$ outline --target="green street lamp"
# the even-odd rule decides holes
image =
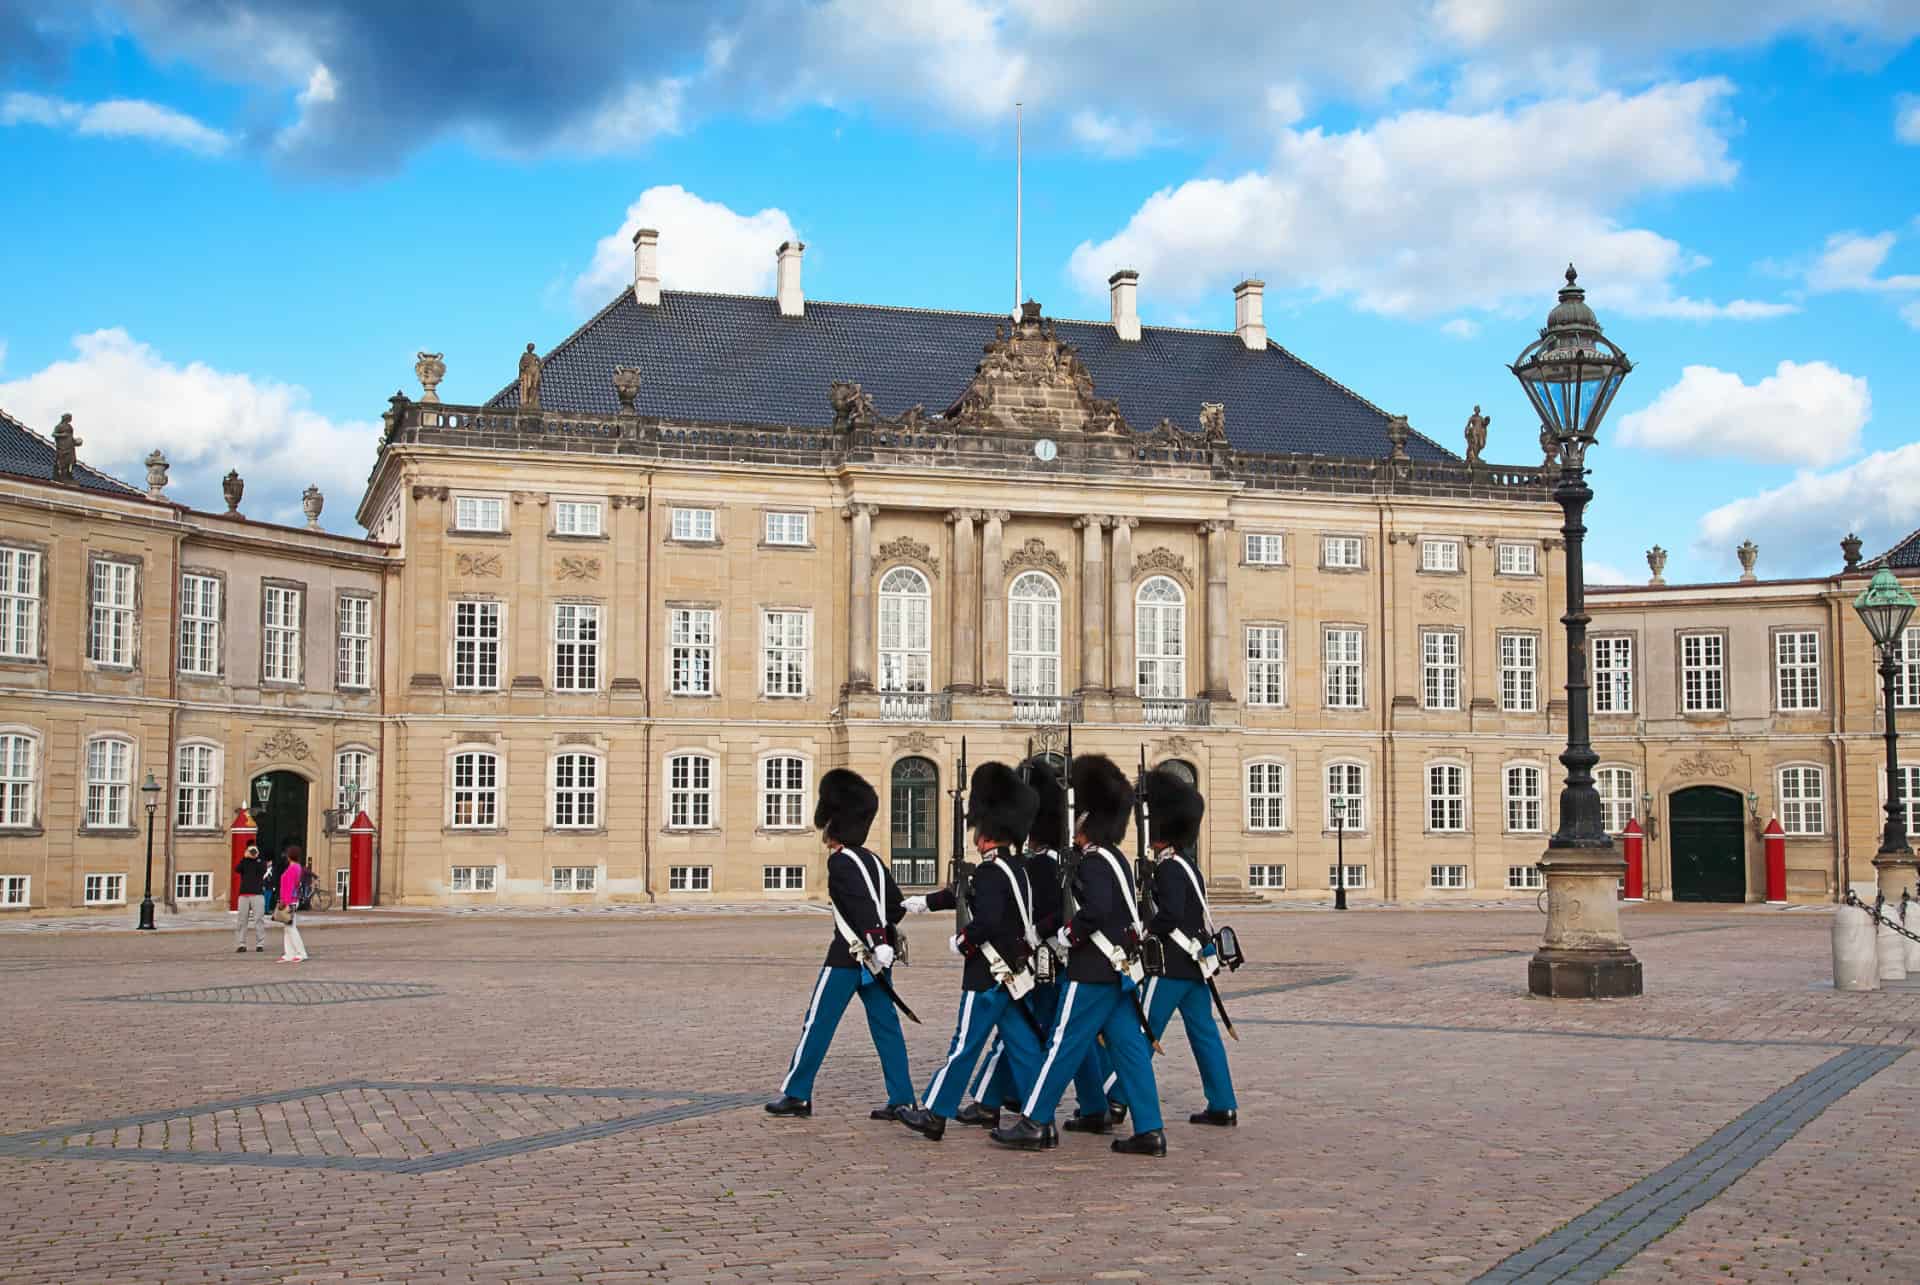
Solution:
[[[1856,598],[1853,605],[1878,650],[1883,689],[1886,766],[1885,820],[1880,846],[1873,860],[1881,892],[1893,899],[1909,887],[1916,860],[1907,839],[1899,777],[1896,715],[1899,641],[1917,605],[1914,596],[1901,586],[1891,569],[1883,567],[1876,572],[1865,591]]]
[[[137,930],[156,930],[155,909],[151,885],[154,823],[162,788],[150,770],[141,788],[147,819],[145,889],[137,923]]]

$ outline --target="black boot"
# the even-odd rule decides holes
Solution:
[[[995,1128],[990,1135],[994,1142],[1017,1149],[1035,1151],[1045,1149],[1045,1130],[1024,1116],[1016,1116],[1012,1121]]]
[[[926,1109],[917,1107],[903,1107],[897,1112],[895,1117],[900,1123],[933,1141],[939,1141],[943,1137],[947,1120]]]
[[[1208,1125],[1228,1128],[1237,1127],[1237,1110],[1218,1111],[1210,1109],[1190,1115],[1189,1122],[1195,1125]]]
[[[883,1107],[875,1109],[870,1112],[869,1120],[880,1121],[891,1121],[898,1118],[900,1112],[910,1108],[912,1104],[889,1104]]]
[[[1116,1126],[1126,1120],[1129,1108],[1127,1103],[1110,1098],[1108,1102],[1111,1122]]]
[[[1144,1132],[1137,1132],[1125,1139],[1117,1139],[1112,1142],[1111,1149],[1116,1153],[1145,1155],[1163,1157],[1167,1154],[1167,1149],[1164,1131],[1156,1129]]]
[[[1068,1132],[1100,1134],[1110,1133],[1115,1122],[1110,1112],[1103,1112],[1091,1115],[1075,1114],[1066,1121],[1063,1127]]]
[[[1050,1123],[1043,1126],[1042,1135],[1043,1149],[1056,1149],[1059,1145],[1059,1135],[1056,1126]]]
[[[989,1108],[977,1102],[972,1102],[962,1106],[954,1118],[957,1123],[991,1128],[999,1126],[1002,1111],[994,1108]]]
[[[789,1095],[783,1095],[780,1099],[766,1104],[765,1109],[768,1114],[776,1116],[789,1116],[803,1118],[811,1118],[811,1101],[796,1098]]]

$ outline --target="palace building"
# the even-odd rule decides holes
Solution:
[[[197,513],[165,499],[165,462],[151,460],[146,491],[94,472],[24,425],[0,423],[0,907],[49,911],[138,900],[144,853],[139,784],[149,771],[165,786],[156,823],[156,896],[225,902],[228,825],[266,782],[262,846],[303,841],[324,878],[345,871],[348,787],[378,826],[377,898],[388,905],[820,899],[824,854],[810,825],[814,781],[827,767],[850,766],[876,783],[884,812],[871,841],[910,888],[945,878],[959,765],[1062,748],[1180,766],[1210,800],[1199,857],[1219,897],[1324,898],[1339,861],[1362,898],[1471,900],[1530,890],[1553,818],[1564,738],[1564,558],[1550,468],[1487,464],[1477,407],[1464,459],[1317,370],[1267,335],[1258,280],[1236,287],[1231,331],[1142,326],[1134,272],[1113,274],[1110,319],[1093,322],[807,300],[800,245],[780,246],[773,298],[663,291],[655,234],[639,233],[632,286],[480,406],[440,402],[441,357],[421,354],[422,397],[391,399],[354,539],[246,519],[241,478],[228,477],[229,513]],[[1757,816],[1787,824],[1791,896],[1816,901],[1871,873],[1877,714],[1870,647],[1846,603],[1861,584],[1854,567],[1825,580],[1593,590],[1596,731],[1610,828],[1646,818],[1650,896],[1759,896]],[[1920,699],[1918,652],[1900,701]]]

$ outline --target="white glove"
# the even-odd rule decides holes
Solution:
[[[903,904],[906,911],[913,914],[926,913],[928,909],[927,898],[921,894],[905,898]]]
[[[896,956],[894,948],[890,945],[882,943],[873,948],[873,956],[876,963],[883,972],[893,966]]]
[[[957,934],[949,938],[949,948],[952,953],[957,956],[964,956],[964,952],[960,943],[960,938]]]
[[[1059,957],[1064,958],[1069,954],[1071,947],[1070,939],[1064,927],[1056,932],[1049,942],[1054,951]]]

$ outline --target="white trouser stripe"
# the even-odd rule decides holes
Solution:
[[[1028,1100],[1023,1106],[1022,1115],[1030,1119],[1064,1039],[1078,983],[1070,981],[1057,1016],[1053,1037],[1049,1044],[1048,1052],[1036,1077],[1035,1083]]]
[[[986,1092],[997,1069],[998,1063],[1004,1050],[1004,1039],[996,1035],[989,1046],[985,1060],[982,1065],[977,1078],[975,1092],[976,1100]],[[994,1103],[985,1105],[997,1106],[1000,1104]]]
[[[972,1003],[978,992],[968,991],[961,1011],[959,1024],[948,1059],[936,1075],[929,1088],[926,1099],[929,1106],[937,1099],[946,1074],[958,1058],[967,1041]]]
[[[782,1084],[782,1092],[786,1094],[788,1086],[801,1058],[818,1012],[819,1005],[829,976],[829,970],[823,966],[804,1020],[802,1033],[790,1062],[789,1070]]]

